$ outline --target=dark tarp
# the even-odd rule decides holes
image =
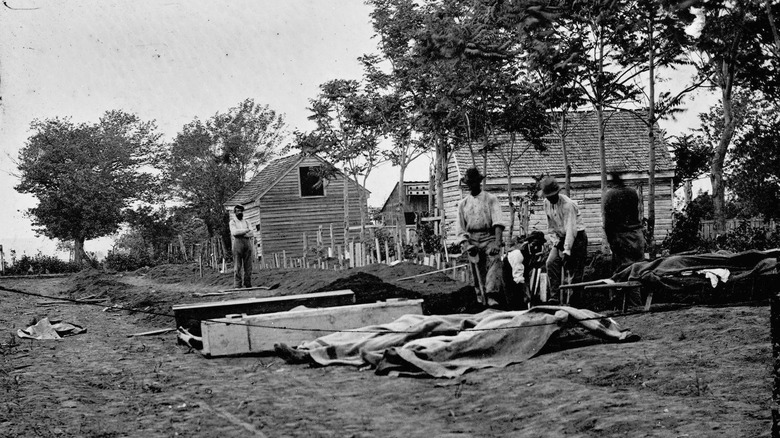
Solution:
[[[764,251],[752,250],[739,253],[727,253],[723,252],[706,254],[684,255],[674,255],[650,261],[637,262],[615,274],[612,278],[615,282],[639,281],[647,285],[657,285],[672,290],[679,290],[696,283],[710,282],[703,275],[697,274],[701,271],[715,269],[726,269],[730,272],[729,281],[735,281],[749,277],[774,273],[777,263],[777,258],[780,254],[780,249],[773,249]]]

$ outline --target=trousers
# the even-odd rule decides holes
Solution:
[[[233,242],[233,247],[232,251],[234,263],[234,288],[247,288],[251,287],[252,264],[252,255],[251,240],[248,238],[235,238]]]
[[[569,261],[566,269],[568,278],[566,283],[578,283],[582,281],[587,253],[588,238],[584,230],[578,232],[574,240]],[[546,264],[547,272],[550,288],[550,296],[554,297],[559,296],[561,283],[562,259],[563,250],[557,247],[553,247],[550,251]],[[577,304],[582,298],[573,290],[572,299]],[[572,305],[575,303],[567,303]]]

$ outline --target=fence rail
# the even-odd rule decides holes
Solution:
[[[729,219],[726,223],[726,231],[732,230],[738,227],[741,223],[746,222],[752,227],[761,228],[767,228],[773,231],[778,224],[773,220],[766,222],[761,218],[753,218],[751,219]],[[715,237],[715,220],[702,220],[700,226],[700,236],[704,239],[711,239]]]

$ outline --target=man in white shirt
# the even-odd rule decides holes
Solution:
[[[541,189],[538,195],[544,198],[544,210],[547,218],[548,228],[547,237],[552,245],[546,264],[552,297],[559,296],[561,283],[562,267],[568,283],[577,283],[582,282],[587,251],[588,241],[583,221],[576,203],[567,196],[560,193],[560,186],[554,177],[546,176],[540,183]]]
[[[241,204],[234,207],[234,216],[229,223],[230,232],[233,239],[232,244],[232,251],[234,263],[234,288],[251,288],[252,263],[252,254],[251,239],[253,235],[249,222],[243,219],[244,208]]]
[[[468,253],[470,257],[477,259],[477,269],[479,277],[474,279],[477,287],[483,286],[486,300],[485,305],[490,306],[497,306],[502,284],[502,264],[500,258],[500,250],[503,245],[503,232],[505,227],[502,220],[500,204],[496,196],[482,191],[481,184],[483,177],[477,169],[473,167],[467,170],[461,182],[468,187],[470,193],[461,200],[458,205],[457,237],[463,251]]]

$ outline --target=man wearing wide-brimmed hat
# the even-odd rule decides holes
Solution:
[[[549,254],[546,265],[552,296],[559,296],[562,274],[566,276],[567,283],[578,283],[582,281],[587,250],[588,241],[583,221],[576,203],[567,196],[560,193],[560,187],[556,179],[550,175],[541,180],[540,185],[541,189],[538,193],[539,197],[544,198],[544,210],[547,218],[548,228],[547,236],[553,246]]]
[[[500,204],[496,196],[483,191],[481,185],[483,178],[478,169],[473,167],[468,169],[461,181],[468,188],[470,193],[461,200],[458,205],[457,237],[463,251],[469,254],[470,259],[476,263],[479,278],[475,278],[475,287],[481,289],[483,286],[486,300],[485,305],[492,306],[498,305],[498,297],[501,292],[502,274],[502,266],[500,258],[500,249],[503,244],[503,233],[505,226],[502,220]]]

